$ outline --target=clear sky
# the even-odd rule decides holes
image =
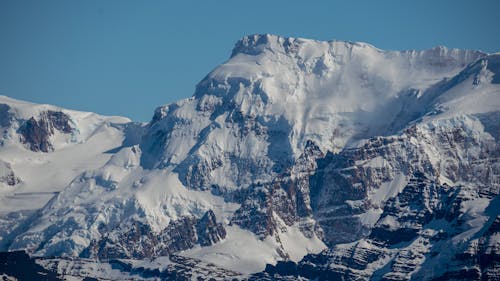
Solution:
[[[79,1],[67,0],[0,0],[0,94],[39,103],[49,103],[72,109],[91,111],[108,115],[123,115],[138,121],[149,121],[156,106],[191,96],[197,83],[212,69],[229,58],[234,43],[245,34],[265,33],[322,40],[342,40],[367,42],[383,49],[424,49],[439,45],[495,52],[500,51],[500,0],[437,0],[331,1],[255,0],[249,1],[227,0],[173,1],[83,0]]]

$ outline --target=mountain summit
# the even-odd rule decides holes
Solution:
[[[7,98],[1,98],[0,115],[3,132],[0,200],[32,196],[40,203],[15,209],[8,205],[2,211],[0,244],[4,250],[24,250],[34,256],[76,257],[98,259],[104,264],[110,260],[121,259],[122,268],[134,268],[141,260],[155,258],[146,267],[173,274],[172,263],[198,260],[200,264],[214,263],[219,273],[205,273],[207,278],[229,274],[235,278],[307,278],[357,280],[459,279],[463,276],[473,279],[499,278],[499,222],[500,152],[500,55],[441,47],[420,51],[383,51],[368,44],[337,41],[326,42],[269,35],[250,35],[237,42],[229,60],[216,68],[200,82],[191,98],[157,108],[151,121],[143,124],[121,119],[30,105]],[[46,163],[56,163],[60,172],[40,182],[39,175]],[[60,272],[69,263],[55,259]],[[194,266],[189,271],[192,278],[200,272]]]

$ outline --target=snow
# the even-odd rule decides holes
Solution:
[[[486,54],[480,52],[439,47],[423,51],[382,51],[367,44],[336,41],[322,42],[297,38],[285,38],[269,35],[252,35],[244,38],[237,43],[230,60],[213,70],[199,85],[193,98],[168,106],[169,110],[158,110],[166,114],[163,122],[158,122],[157,127],[171,127],[173,118],[182,120],[178,127],[169,132],[170,136],[159,157],[162,164],[175,165],[186,159],[188,152],[199,155],[205,159],[214,159],[224,152],[234,154],[244,159],[259,159],[267,144],[251,135],[246,138],[234,138],[234,129],[224,125],[228,112],[224,112],[214,120],[210,120],[210,115],[194,110],[199,103],[206,109],[230,106],[236,108],[232,109],[252,118],[259,115],[260,120],[276,125],[288,138],[292,155],[296,157],[301,154],[307,140],[312,140],[324,151],[338,151],[352,143],[369,136],[394,133],[388,126],[392,121],[395,130],[401,129],[411,121],[398,118],[401,114],[413,115],[411,111],[431,107],[434,100],[422,97],[431,85],[457,74],[468,64]],[[248,182],[220,181],[215,182],[220,186],[227,188],[234,184],[246,186]],[[203,129],[212,126],[217,129],[208,130],[208,137],[197,143],[197,136]],[[220,167],[219,172],[223,174],[229,171],[227,167]],[[221,179],[218,172],[212,177]],[[276,123],[281,118],[286,122]],[[224,151],[213,148],[224,147]],[[245,141],[245,145],[236,145]],[[190,122],[184,127],[183,122]],[[419,105],[412,109],[414,103]]]
[[[370,209],[366,212],[359,215],[360,222],[365,226],[370,228],[374,226],[376,224],[380,217],[383,212],[383,210],[379,208],[372,208],[374,209]]]
[[[327,247],[320,239],[315,236],[307,239],[299,229],[298,225],[294,225],[290,227],[283,227],[278,234],[280,243],[274,237],[268,237],[263,240],[258,239],[256,235],[249,231],[240,228],[236,225],[226,226],[227,236],[222,242],[208,247],[198,247],[180,253],[185,256],[200,259],[240,273],[247,274],[259,272],[264,270],[266,264],[276,264],[277,260],[282,260],[277,251],[281,245],[292,261],[299,262],[307,253],[318,253]]]
[[[466,221],[467,226],[466,230],[452,238],[452,242],[455,244],[461,244],[466,242],[475,234],[483,228],[488,219],[484,212],[489,205],[491,201],[487,198],[478,198],[462,202],[460,211],[463,213],[460,218]]]
[[[397,230],[400,226],[400,224],[394,216],[389,215],[384,217],[380,220],[378,222],[379,225],[383,226],[389,230]]]
[[[56,135],[54,145],[55,151],[48,153],[33,152],[28,150],[17,141],[16,137],[10,137],[0,148],[0,153],[2,160],[10,164],[16,176],[22,179],[22,183],[6,192],[0,191],[3,195],[0,199],[0,212],[11,212],[23,210],[32,210],[41,208],[56,193],[62,190],[78,175],[84,171],[104,164],[112,155],[105,152],[120,145],[123,140],[123,133],[118,129],[110,124],[122,124],[131,120],[120,117],[105,117],[92,113],[67,110],[47,105],[37,105],[12,99],[4,96],[0,96],[0,103],[8,104],[15,119],[28,119],[32,116],[37,116],[44,110],[61,110],[69,115],[72,121],[78,129],[75,135],[68,137]]]
[[[264,92],[272,102],[262,110],[264,115],[284,115],[293,126],[294,133],[299,139],[291,141],[300,148],[303,143],[301,139],[311,138],[322,144],[333,135],[333,129],[345,122],[348,127],[343,130],[359,131],[350,126],[356,125],[362,130],[373,126],[380,127],[376,122],[386,122],[394,116],[399,106],[384,107],[388,100],[398,99],[401,92],[407,89],[417,88],[423,90],[445,77],[450,77],[458,73],[464,65],[481,55],[470,51],[449,50],[442,48],[419,52],[392,52],[382,51],[366,44],[333,41],[327,42],[290,38],[285,39],[264,34],[262,38],[242,39],[249,44],[258,44],[247,46],[254,51],[235,54],[229,62],[219,67],[210,74],[210,78],[222,81],[228,77],[244,77],[251,82],[259,81]],[[434,57],[444,60],[443,66],[429,71],[428,62]],[[318,63],[329,71],[326,73],[315,73]],[[285,40],[296,48],[292,51],[285,51]],[[337,136],[338,146],[342,146],[348,140]],[[357,124],[349,124],[350,120],[344,120],[347,113]],[[323,147],[330,150],[334,147]]]
[[[285,231],[279,233],[278,236],[286,253],[290,256],[290,260],[297,262],[301,260],[304,256],[310,253],[316,254],[327,248],[323,241],[320,240],[316,235],[311,238],[306,238],[300,230],[297,225],[293,225],[295,226],[287,227]]]
[[[214,245],[207,247],[197,247],[180,253],[184,256],[195,258],[218,265],[218,266],[246,274],[262,271],[266,264],[275,264],[279,256],[275,249],[277,245],[275,241],[271,238],[261,241],[252,232],[242,229],[235,225],[226,227],[227,235],[223,241]]]
[[[2,277],[2,280],[9,281],[17,281],[18,279],[16,278],[3,273],[0,276],[1,279]]]
[[[407,183],[408,179],[406,175],[402,173],[398,173],[392,181],[382,183],[377,189],[373,189],[368,196],[370,202],[376,206],[381,206],[384,202],[400,193]],[[379,160],[378,163],[383,163],[383,161]],[[371,163],[370,165],[373,165],[373,159]]]
[[[147,269],[159,269],[160,271],[164,271],[168,266],[175,263],[171,262],[169,257],[167,256],[162,256],[150,259],[138,260],[125,259],[124,261],[125,261],[130,264],[135,268],[139,268],[141,267]]]
[[[213,195],[208,191],[199,191],[191,190],[183,186],[176,174],[169,171],[156,170],[149,173],[141,179],[141,186],[137,188],[136,198],[145,211],[150,223],[154,230],[159,231],[166,227],[170,221],[179,219],[183,216],[193,216],[200,217],[207,211],[212,209],[218,222],[228,222],[231,215],[239,208],[239,204],[231,203],[226,203],[223,198]]]

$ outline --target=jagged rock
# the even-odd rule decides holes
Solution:
[[[500,242],[494,237],[498,235],[500,216],[495,216],[479,231],[480,237],[471,235],[459,244],[449,244],[462,236],[464,231],[472,229],[462,221],[467,216],[465,206],[472,206],[473,202],[479,202],[496,198],[498,194],[485,194],[476,189],[468,189],[458,186],[439,185],[420,172],[416,172],[409,182],[397,196],[388,200],[380,217],[368,237],[349,244],[338,244],[318,255],[309,255],[297,264],[297,276],[305,278],[316,278],[320,280],[414,280],[464,280],[495,280],[498,275],[499,261],[498,253]],[[279,272],[275,267],[269,266],[265,271],[277,277],[291,275],[288,271]],[[497,207],[494,199],[490,206],[492,213]],[[446,263],[446,267],[438,266]]]
[[[192,248],[195,244],[199,244],[203,246],[209,246],[225,238],[226,232],[222,224],[218,223],[212,210],[208,210],[199,220],[193,217],[184,217],[171,223],[159,233],[155,233],[150,226],[139,221],[124,222],[115,229],[105,233],[102,239],[98,241],[92,241],[90,246],[83,251],[80,256],[85,258],[96,257],[100,259],[126,258],[134,258],[138,259],[152,257],[163,256],[167,256],[180,251]]]
[[[361,223],[360,216],[370,210],[379,210],[385,202],[373,194],[385,186],[395,197],[415,171],[432,179],[446,178],[453,182],[463,181],[480,185],[479,189],[498,195],[500,168],[494,163],[500,152],[498,143],[490,141],[481,141],[479,133],[469,133],[470,127],[458,120],[457,125],[439,124],[439,123],[408,128],[401,136],[381,137],[371,139],[362,146],[354,149],[348,149],[336,154],[329,154],[323,159],[318,160],[318,172],[311,177],[311,188],[312,206],[319,224],[320,224],[328,242],[333,244],[353,241],[365,236],[369,233],[371,226]],[[434,152],[426,152],[427,143],[431,143],[443,158],[436,163]],[[413,235],[409,227],[406,234],[402,230],[401,235]],[[438,205],[440,198],[436,198]],[[423,184],[418,188],[428,185]]]
[[[208,210],[205,214],[196,224],[196,230],[198,242],[201,246],[209,246],[214,244],[220,241],[225,238],[226,232],[224,226],[216,221],[215,215],[212,210]]]
[[[384,211],[378,222],[371,231],[370,238],[390,244],[395,244],[407,241],[411,241],[415,239],[421,231],[423,226],[434,219],[452,219],[453,215],[447,215],[448,212],[452,210],[450,204],[457,196],[460,191],[460,187],[452,188],[446,185],[440,185],[426,178],[424,174],[420,172],[415,172],[408,185],[396,197],[389,199],[384,207]]]
[[[49,110],[41,113],[38,120],[32,117],[21,126],[18,131],[21,136],[21,141],[28,146],[30,150],[37,152],[37,151],[48,152],[53,150],[53,146],[49,138],[54,134],[55,130],[68,135],[73,130],[70,123],[70,117],[62,112]]]

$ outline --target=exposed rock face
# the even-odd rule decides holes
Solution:
[[[53,150],[53,146],[50,141],[50,137],[55,133],[55,130],[65,134],[69,134],[73,131],[69,116],[62,112],[49,110],[40,114],[39,119],[32,117],[23,124],[21,126],[18,131],[21,136],[21,141],[28,146],[30,150],[35,151],[48,152]]]
[[[265,273],[255,277],[281,280],[299,278],[330,280],[431,280],[495,280],[498,275],[498,251],[500,244],[498,237],[498,196],[500,188],[498,158],[500,151],[498,140],[475,130],[478,119],[473,118],[454,120],[410,127],[399,136],[372,138],[357,148],[345,150],[337,154],[330,153],[317,160],[317,170],[310,178],[312,212],[323,234],[324,241],[330,243],[331,249],[321,254],[307,256],[298,264],[291,262],[279,262],[276,266],[268,265]],[[450,186],[445,182],[461,182],[461,185]],[[481,120],[490,120],[495,112]],[[474,221],[486,219],[484,225]],[[433,147],[430,152],[426,146]],[[485,123],[485,128],[492,123]]]
[[[243,202],[240,207],[233,216],[231,222],[251,231],[263,239],[269,236],[274,236],[283,226],[291,226],[298,223],[302,232],[306,238],[310,238],[316,235],[321,236],[322,232],[316,229],[312,219],[313,214],[310,203],[309,188],[309,177],[316,171],[316,160],[324,155],[313,142],[309,140],[303,152],[296,161],[295,165],[287,169],[271,182],[253,186],[246,191],[238,191],[226,197],[237,202]]]
[[[0,104],[0,127],[4,127],[3,128],[10,126],[12,120],[12,114],[8,111],[10,110],[10,106],[6,104]]]
[[[196,224],[196,231],[198,239],[198,243],[202,246],[209,246],[214,244],[220,241],[226,237],[226,232],[224,226],[216,221],[215,215],[212,210],[208,210],[205,214]]]
[[[498,209],[496,194],[486,194],[459,186],[452,187],[438,184],[428,179],[421,173],[417,172],[399,194],[387,202],[380,218],[368,237],[349,244],[339,244],[320,254],[307,256],[298,264],[279,263],[275,266],[267,266],[266,271],[269,276],[290,276],[310,278],[317,278],[321,280],[417,280],[495,280],[498,275],[498,251],[500,244],[495,237],[498,233],[498,216],[491,217],[480,229],[476,235],[466,236],[463,232],[474,231],[473,223],[467,220],[468,214],[464,207],[489,201],[488,210]]]
[[[500,233],[500,215],[497,215],[497,217],[489,227],[483,227],[483,234],[469,244],[465,252],[456,254],[454,261],[455,267],[441,276],[433,279],[436,280],[458,280],[462,279],[466,276],[472,280],[498,280],[500,277],[499,271],[500,267],[500,245],[495,237]]]
[[[124,258],[134,258],[139,259],[160,256],[167,256],[176,252],[192,248],[196,244],[203,246],[209,246],[225,238],[226,232],[222,224],[217,222],[213,211],[209,210],[199,219],[192,217],[185,217],[172,222],[164,229],[159,233],[155,233],[150,226],[139,221],[125,222],[121,223],[118,227],[110,231],[103,232],[103,238],[98,241],[92,241],[91,245],[81,253],[81,257],[97,257],[101,259]]]
[[[319,170],[311,179],[312,206],[318,221],[325,233],[325,239],[334,244],[354,241],[367,235],[375,220],[371,224],[361,221],[369,215],[380,214],[387,199],[398,194],[414,172],[432,179],[446,179],[450,182],[466,182],[485,193],[498,194],[500,170],[495,160],[500,153],[499,143],[472,129],[469,122],[478,122],[473,119],[459,119],[418,126],[410,127],[399,136],[373,138],[358,148],[345,150],[338,154],[330,154],[318,162]],[[442,204],[446,198],[437,197],[434,204]],[[424,188],[420,185],[417,189]]]

